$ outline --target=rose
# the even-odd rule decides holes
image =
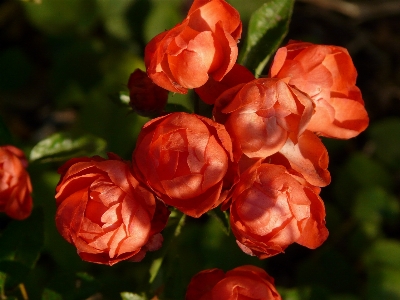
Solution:
[[[212,269],[201,271],[192,278],[188,286],[185,298],[185,300],[234,300],[238,299],[255,300],[280,300],[281,298],[274,285],[274,279],[266,273],[263,269],[249,265],[245,265],[226,272],[226,275],[221,269]]]
[[[242,28],[239,13],[231,6],[223,0],[195,0],[192,5],[184,21],[173,28],[158,35],[149,42],[145,50],[145,63],[149,77],[158,85],[172,92],[186,93],[187,89],[199,87],[206,83],[210,75],[215,81],[220,81],[233,66],[236,61],[238,52],[237,43],[240,37]]]
[[[23,152],[19,149],[11,145],[0,146],[0,212],[4,212],[12,218],[19,220],[25,219],[31,214],[32,208],[32,199],[31,197],[32,187],[29,175],[25,168],[27,167],[28,163]]]
[[[103,264],[112,265],[120,261],[128,259],[135,261],[140,261],[147,251],[152,251],[160,248],[163,239],[160,232],[165,226],[169,215],[165,205],[156,200],[153,194],[140,184],[132,174],[130,165],[111,152],[108,160],[97,156],[90,158],[85,157],[71,159],[57,170],[62,175],[56,189],[56,225],[59,232],[67,241],[75,246],[79,255],[83,260]]]
[[[175,207],[184,213],[193,217],[198,217],[217,206],[225,199],[233,184],[235,166],[232,161],[231,140],[223,125],[217,123],[208,118],[193,114],[178,112],[154,119],[145,124],[138,137],[137,143],[132,158],[135,172],[140,180],[151,188],[164,203]]]
[[[213,116],[217,122],[224,124],[232,139],[236,161],[243,154],[251,158],[264,158],[269,156],[280,150],[290,136],[293,141],[297,142],[297,138],[305,129],[312,115],[314,106],[312,100],[306,95],[296,89],[289,86],[283,80],[267,78],[253,80],[245,84],[240,84],[222,93],[216,101],[213,112]]]
[[[208,104],[214,104],[217,98],[226,90],[240,84],[249,82],[255,79],[254,75],[245,67],[239,64],[235,64],[231,70],[227,73],[221,81],[217,81],[211,78],[201,87],[195,89],[195,91],[204,102]]]
[[[354,137],[364,130],[368,125],[369,120],[360,91],[356,84],[357,71],[347,50],[341,47],[324,45],[316,45],[309,43],[292,41],[287,45],[279,49],[276,54],[270,70],[270,76],[278,78],[287,78],[290,84],[309,95],[316,102],[316,110],[307,128],[310,130],[327,137],[346,139]]]
[[[282,166],[259,162],[243,173],[233,192],[230,210],[230,224],[239,246],[245,253],[257,256],[262,259],[281,253],[291,244],[295,242],[309,248],[314,249],[321,245],[327,238],[328,232],[325,226],[325,209],[322,200],[310,187],[303,185]]]
[[[147,75],[146,72],[139,69],[137,69],[130,75],[129,79],[128,84],[130,100],[129,104],[135,112],[136,111],[139,115],[150,117],[153,116],[158,116],[162,114],[166,105],[168,98],[169,92],[155,84]]]

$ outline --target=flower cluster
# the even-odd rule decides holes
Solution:
[[[246,253],[263,259],[283,252],[290,244],[295,243],[314,249],[322,244],[329,236],[325,223],[325,206],[319,195],[321,188],[330,184],[329,158],[320,136],[342,139],[354,137],[368,126],[368,118],[360,92],[355,84],[357,74],[349,54],[344,48],[293,41],[278,50],[266,77],[256,79],[251,71],[236,62],[242,25],[237,11],[223,0],[195,0],[183,22],[155,37],[146,47],[145,57],[148,79],[141,71],[135,71],[129,81],[131,104],[140,111],[157,112],[159,116],[145,124],[138,137],[131,163],[122,160],[114,154],[109,154],[109,160],[98,157],[73,159],[60,168],[61,179],[57,187],[57,228],[65,239],[76,246],[79,254],[84,260],[111,265],[125,259],[139,261],[147,251],[159,249],[162,241],[161,232],[167,222],[169,212],[165,206],[173,207],[190,216],[197,218],[220,205],[223,210],[229,210],[231,227],[240,248]],[[273,280],[262,270],[248,265],[225,273],[216,269],[201,272],[191,282],[185,299],[230,299],[232,293],[246,299],[281,299],[273,286]],[[205,103],[214,105],[211,119],[200,115],[181,112],[165,114],[163,110],[168,91],[182,93],[192,88]]]

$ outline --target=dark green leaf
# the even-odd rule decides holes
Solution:
[[[54,291],[49,289],[45,289],[43,292],[42,296],[42,300],[61,300],[63,299],[61,295]]]
[[[225,234],[229,235],[230,233],[230,228],[229,213],[228,215],[227,211],[222,211],[218,208],[208,212],[209,215],[216,219],[221,226],[222,229]]]
[[[397,168],[400,167],[400,147],[398,146],[400,143],[400,118],[388,118],[382,121],[373,123],[369,129],[368,132],[371,138],[375,151],[376,157],[387,165],[393,168]]]
[[[380,187],[372,187],[361,190],[356,196],[353,214],[356,219],[360,222],[363,227],[365,233],[370,237],[375,237],[380,231],[380,226],[384,220],[397,220],[399,213],[399,205],[397,199],[393,196],[389,194],[383,189]]]
[[[151,266],[149,270],[150,275],[149,284],[153,283],[158,274],[163,262],[164,258],[167,253],[168,249],[170,245],[176,237],[180,235],[181,230],[185,223],[186,215],[176,211],[173,211],[170,216],[167,226],[164,230],[163,233],[164,240],[162,249],[157,252],[157,257],[153,261]]]
[[[0,272],[0,299],[2,299],[6,296],[4,296],[5,291],[5,287],[6,275],[7,277],[6,273],[2,272]]]
[[[244,52],[242,52],[239,61],[243,65],[255,73],[256,77],[260,75],[271,57],[283,40],[287,33],[293,9],[294,0],[269,0],[262,6],[252,14],[249,24],[248,33],[245,44]]]
[[[52,161],[63,161],[75,157],[86,156],[90,156],[103,153],[107,143],[102,139],[89,134],[79,136],[71,133],[56,133],[35,145],[31,151],[30,156],[31,161],[49,162]]]
[[[16,284],[22,281],[27,276],[29,272],[34,266],[40,254],[44,241],[43,214],[41,208],[35,208],[30,217],[22,221],[11,221],[0,237],[0,270],[8,275],[7,279]]]

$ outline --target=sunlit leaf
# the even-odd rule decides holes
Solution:
[[[139,295],[134,293],[127,292],[123,292],[119,295],[121,295],[122,300],[146,300],[148,299],[144,296]]]
[[[244,65],[250,70],[255,72],[256,78],[260,75],[271,57],[283,40],[287,33],[293,9],[294,0],[268,0],[257,10],[251,16],[248,29],[248,33],[243,51],[239,59],[240,64]]]
[[[30,161],[39,161],[43,162],[58,161],[62,161],[73,157],[90,156],[102,153],[106,146],[106,142],[102,139],[89,134],[77,136],[71,133],[56,133],[38,143],[31,151],[30,156]]]

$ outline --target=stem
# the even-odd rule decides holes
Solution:
[[[29,298],[27,292],[23,283],[20,283],[19,286],[20,291],[24,300],[29,300]]]

